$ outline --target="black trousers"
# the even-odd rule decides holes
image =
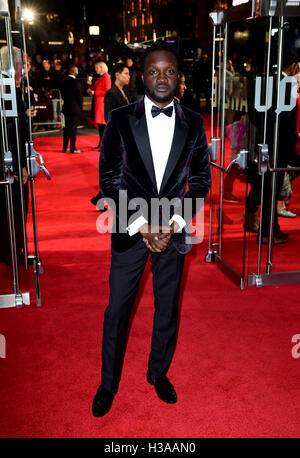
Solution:
[[[128,325],[131,312],[138,289],[139,284],[149,255],[149,252],[142,239],[126,252],[119,253],[112,250],[110,276],[109,280],[110,288],[109,304],[105,311],[104,320],[102,350],[102,360],[101,383],[103,387],[116,393],[119,385],[125,348]],[[153,277],[153,289],[155,301],[155,308],[151,347],[148,364],[148,372],[153,381],[158,377],[165,375],[171,362],[175,347],[176,341],[178,300],[180,285],[183,269],[185,255],[179,254],[172,244],[165,252],[159,253],[150,252],[151,262],[151,269]]]
[[[79,117],[78,115],[66,114],[65,115],[65,125],[63,137],[63,149],[66,150],[68,146],[69,140],[70,142],[70,151],[74,151],[76,148],[75,143],[76,145],[76,140],[77,128]]]
[[[267,237],[269,233],[269,226],[271,206],[271,198],[272,196],[271,191],[272,175],[270,172],[266,172],[264,180],[264,188],[263,211],[261,224],[262,226],[262,236]],[[250,177],[251,189],[247,197],[247,206],[249,213],[253,214],[257,212],[261,202],[261,189],[262,179],[261,175],[254,174]],[[278,220],[277,207],[276,203],[279,197],[283,182],[283,173],[277,173],[276,182],[276,190],[274,208],[274,232],[280,231],[280,228]]]
[[[0,261],[10,262],[11,257],[10,246],[10,241],[8,224],[6,200],[4,186],[0,186]],[[22,259],[24,250],[24,239],[22,223],[21,199],[19,183],[15,180],[12,186],[13,209],[14,217],[14,223],[17,254],[20,261]],[[24,188],[25,222],[27,219],[29,196],[29,188],[27,182],[24,186]]]
[[[105,128],[106,125],[104,124],[97,124],[98,128],[99,136],[99,146],[100,148],[101,141],[103,137],[103,135]]]

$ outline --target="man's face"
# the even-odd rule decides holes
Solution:
[[[133,66],[133,60],[131,58],[127,58],[125,64],[126,62],[126,66],[129,68]]]
[[[292,76],[294,76],[297,72],[298,67],[298,63],[294,62],[296,63],[293,63],[289,68],[290,72],[289,70],[289,75]]]
[[[178,82],[178,91],[180,98],[183,97],[184,94],[186,89],[187,89],[185,82],[185,78],[184,76],[180,78]]]
[[[123,86],[125,86],[129,84],[130,80],[130,73],[128,68],[126,66],[121,73],[116,72],[116,78],[119,83]]]
[[[49,71],[50,69],[50,65],[49,61],[43,61],[43,62],[42,64],[45,71]]]
[[[149,54],[146,58],[144,63],[143,82],[144,80],[145,92],[150,99],[163,107],[172,101],[177,86],[178,78],[177,59],[171,52],[160,50],[162,51],[155,51]]]

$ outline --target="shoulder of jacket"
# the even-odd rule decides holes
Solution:
[[[189,108],[185,107],[185,106],[180,104],[180,106],[184,114],[188,120],[199,123],[203,123],[203,119],[200,113],[194,111]]]
[[[113,109],[110,114],[112,118],[116,119],[125,117],[130,114],[134,112],[133,111],[135,103],[127,105],[126,105]]]

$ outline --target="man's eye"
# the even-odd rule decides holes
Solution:
[[[169,74],[174,74],[175,73],[173,69],[168,69],[167,72]]]
[[[150,70],[149,74],[150,73],[152,75],[156,74],[158,72],[155,70]]]

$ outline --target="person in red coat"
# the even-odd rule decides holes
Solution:
[[[97,150],[100,146],[100,142],[103,135],[104,130],[106,123],[104,116],[104,98],[105,94],[111,87],[111,81],[110,77],[108,73],[108,68],[104,61],[100,61],[95,63],[95,70],[99,78],[93,83],[90,81],[87,82],[92,86],[90,88],[92,93],[94,96],[95,107],[94,112],[94,119],[98,126],[99,134],[99,145],[96,146]]]

